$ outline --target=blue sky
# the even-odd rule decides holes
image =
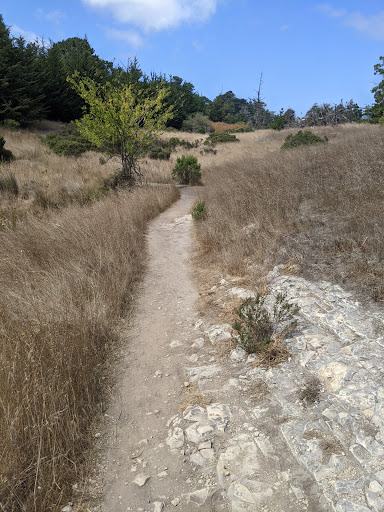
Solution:
[[[239,97],[248,98],[256,95],[260,74],[263,73],[263,96],[269,109],[277,111],[281,108],[295,108],[297,115],[305,113],[314,102],[335,102],[352,98],[362,106],[373,102],[371,91],[377,80],[373,73],[373,66],[384,53],[384,2],[380,0],[334,0],[328,3],[306,0],[271,0],[262,2],[257,0],[69,0],[63,1],[41,0],[0,0],[0,13],[15,35],[21,34],[28,39],[36,36],[57,41],[70,37],[87,35],[89,42],[100,57],[125,64],[128,58],[137,57],[141,67],[147,73],[153,71],[176,75],[194,84],[198,92],[212,99],[218,94],[231,90]]]

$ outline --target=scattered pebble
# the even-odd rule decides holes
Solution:
[[[135,484],[139,486],[140,487],[144,486],[149,479],[151,477],[140,472],[140,474],[138,474],[133,482]]]

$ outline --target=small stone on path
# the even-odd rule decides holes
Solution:
[[[149,479],[151,477],[140,472],[140,474],[138,474],[133,482],[135,484],[139,486],[140,487],[144,486]]]

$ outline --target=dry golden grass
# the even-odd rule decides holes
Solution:
[[[10,149],[16,158],[12,163],[0,165],[0,179],[6,173],[12,173],[17,182],[19,190],[18,196],[4,192],[0,194],[0,224],[15,223],[18,219],[22,219],[30,212],[37,213],[47,209],[55,209],[67,206],[74,203],[85,205],[105,195],[106,191],[103,186],[104,179],[111,175],[118,167],[118,163],[110,161],[105,165],[100,165],[99,161],[100,155],[94,152],[89,152],[78,158],[65,157],[56,155],[47,147],[41,143],[41,135],[36,132],[21,130],[10,130],[2,129],[1,133],[6,141],[6,148]]]
[[[0,233],[0,373],[0,511],[56,511],[70,499],[71,487],[83,474],[87,451],[92,443],[93,425],[104,408],[106,365],[117,336],[118,322],[127,312],[145,263],[145,233],[147,222],[172,203],[179,195],[174,187],[143,187],[111,195],[85,208],[75,204],[46,216],[27,215],[14,227],[5,225]],[[36,182],[53,198],[61,186],[89,185],[93,187],[108,173],[96,163],[97,155],[89,154],[79,159],[57,157],[40,145],[37,134],[14,132],[5,135],[7,145],[18,158],[12,167],[22,189]],[[13,201],[2,197],[0,203]]]
[[[238,130],[243,129],[247,130],[248,128],[247,124],[242,122],[230,124],[225,122],[211,122],[211,126],[214,132],[223,132],[229,130]]]
[[[198,259],[204,267],[208,265],[215,274],[218,268],[224,273],[248,276],[253,283],[276,263],[289,263],[290,268],[300,269],[310,278],[327,278],[364,288],[369,292],[379,289],[384,280],[384,174],[381,169],[384,158],[384,133],[381,126],[367,125],[347,125],[334,128],[318,128],[311,131],[329,138],[329,144],[283,150],[279,149],[287,134],[298,130],[236,134],[241,140],[241,144],[220,146],[218,155],[206,157],[202,162],[204,187],[200,191],[200,200],[206,201],[207,219],[196,224],[198,243]]]
[[[202,393],[198,388],[197,384],[194,382],[189,385],[185,390],[185,396],[182,402],[179,407],[179,412],[182,413],[190,406],[197,405],[203,408],[207,407],[209,405],[213,402],[212,398]]]

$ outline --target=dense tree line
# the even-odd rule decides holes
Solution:
[[[81,117],[84,103],[66,79],[77,71],[81,76],[89,78],[102,85],[109,81],[118,80],[121,84],[130,85],[148,96],[155,92],[159,84],[167,85],[169,92],[166,102],[175,106],[173,119],[168,121],[168,127],[181,128],[183,120],[194,112],[205,111],[210,100],[196,93],[193,85],[179,77],[152,73],[151,75],[144,74],[135,58],[125,66],[114,66],[112,62],[103,60],[98,57],[86,38],[73,37],[56,43],[27,42],[22,37],[16,38],[12,36],[0,14],[0,122],[12,125],[27,126],[37,120],[45,118],[67,122]]]
[[[148,75],[141,70],[138,61],[134,59],[125,66],[118,66],[97,56],[86,38],[73,37],[59,42],[28,42],[21,37],[17,38],[13,37],[0,14],[0,123],[12,125],[27,126],[37,120],[45,118],[67,122],[82,117],[84,103],[67,80],[75,72],[94,81],[101,86],[110,81],[117,80],[122,84],[129,85],[146,97],[155,94],[159,85],[164,85],[170,90],[166,100],[166,107],[173,105],[173,118],[167,122],[167,126],[179,129],[187,126],[193,129],[204,131],[204,122],[213,121],[220,121],[228,123],[245,123],[254,129],[267,128],[281,129],[285,127],[333,125],[341,123],[360,121],[363,117],[375,123],[384,118],[384,58],[380,57],[380,63],[375,66],[374,72],[383,79],[373,89],[375,103],[363,110],[352,100],[335,104],[314,104],[302,118],[298,118],[293,109],[282,110],[278,113],[269,110],[261,95],[262,76],[256,98],[239,98],[231,91],[220,94],[212,101],[196,92],[194,85],[177,76],[152,73]]]

